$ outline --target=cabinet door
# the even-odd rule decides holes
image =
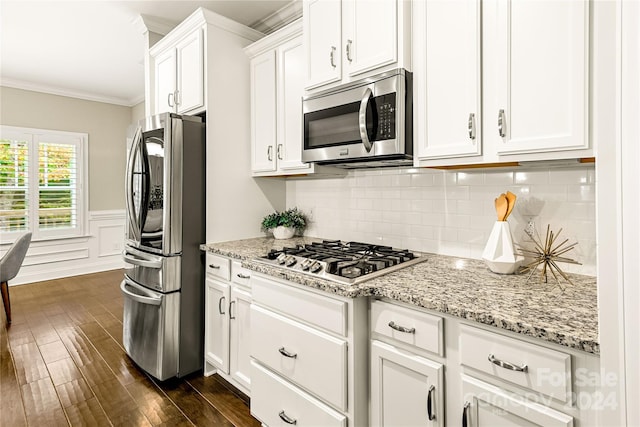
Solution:
[[[536,426],[543,427],[573,427],[573,418],[567,415],[540,404],[528,401],[520,396],[513,395],[497,387],[467,376],[463,375],[462,381],[463,403],[462,413],[463,425],[470,427],[491,427],[514,426],[531,427]]]
[[[306,0],[303,4],[303,25],[307,56],[306,67],[307,89],[340,80],[342,75],[341,22],[341,1],[337,0],[328,1],[324,0]]]
[[[310,169],[310,164],[301,162],[302,142],[302,96],[304,89],[304,52],[302,44],[302,36],[279,46],[277,51],[278,65],[277,149],[278,169],[285,171],[299,169]]]
[[[483,58],[487,87],[485,91],[488,103],[485,112],[485,135],[492,135],[498,154],[512,154],[584,149],[589,148],[588,125],[588,100],[589,2],[585,0],[540,1],[536,0],[496,0],[484,2],[485,45],[490,56]]]
[[[414,107],[417,152],[419,159],[443,158],[480,155],[482,150],[480,125],[481,113],[480,0],[431,0],[413,3],[413,24],[414,92],[416,96]]]
[[[397,0],[343,0],[343,29],[342,46],[345,66],[348,73],[351,76],[397,61],[398,33],[397,25],[398,19]]]
[[[202,30],[199,29],[188,36],[176,46],[177,68],[177,93],[176,93],[178,109],[179,113],[190,111],[204,106],[204,70],[203,37]]]
[[[372,426],[444,426],[444,415],[443,366],[437,363],[378,341],[373,341],[371,352],[371,420]]]
[[[231,290],[231,298],[229,306],[229,313],[230,325],[229,329],[230,339],[230,375],[249,391],[251,385],[250,378],[250,312],[251,296],[249,292],[233,286]]]
[[[274,171],[276,167],[276,155],[275,151],[276,141],[276,72],[275,51],[269,51],[252,59],[250,63],[251,93],[251,130],[252,152],[252,171],[257,172]]]
[[[155,100],[154,114],[159,114],[165,112],[171,112],[175,111],[176,69],[176,55],[174,49],[170,49],[157,56],[154,60],[155,82],[155,88],[154,92]]]
[[[213,365],[223,372],[229,374],[229,316],[228,312],[230,297],[230,288],[228,283],[208,278],[206,280],[205,313],[205,361]]]

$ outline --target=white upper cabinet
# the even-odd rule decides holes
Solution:
[[[307,48],[306,87],[311,88],[341,80],[342,68],[342,48],[341,1],[310,0],[303,3],[303,16],[305,44]]]
[[[394,68],[402,68],[411,69],[410,40],[410,2],[402,0],[339,0],[334,1],[316,0],[305,0],[303,6],[303,14],[305,45],[307,51],[305,88],[309,90],[329,85],[350,82],[378,72]]]
[[[487,135],[496,139],[496,150],[498,154],[531,153],[549,151],[585,149],[589,146],[587,126],[588,116],[589,34],[588,30],[589,6],[587,1],[566,0],[552,1],[522,0],[514,1],[501,0],[486,3],[491,12],[484,15],[487,21],[485,35],[490,46],[487,51],[485,82],[486,88],[486,111]]]
[[[302,99],[304,87],[304,50],[301,32],[302,24],[299,20],[244,49],[250,57],[252,168],[253,176],[294,175],[313,173],[316,166],[301,162],[302,148]]]
[[[203,32],[201,28],[197,28],[176,43],[151,54],[154,65],[154,114],[165,112],[175,112],[179,113],[196,112],[204,107],[204,65],[203,42]]]
[[[414,115],[416,166],[436,166],[462,164],[561,159],[594,156],[589,136],[589,0],[538,1],[534,0],[433,0],[413,3]]]
[[[465,0],[432,0],[414,2],[413,19],[416,24],[414,28],[414,92],[416,96],[414,100],[414,127],[416,134],[417,154],[419,158],[426,159],[480,155],[482,146],[481,117],[481,63],[480,2]]]

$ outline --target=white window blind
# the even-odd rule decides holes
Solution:
[[[28,230],[33,231],[33,240],[52,238],[72,237],[84,234],[84,224],[87,209],[84,180],[86,176],[86,152],[87,134],[0,126],[0,231],[3,241],[11,241],[17,234]]]

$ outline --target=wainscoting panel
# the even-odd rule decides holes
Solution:
[[[89,226],[88,235],[83,237],[32,242],[27,253],[24,263],[16,278],[10,281],[11,286],[103,271],[123,268],[124,264],[121,253],[123,249],[125,214],[124,210],[109,210],[107,211],[95,211],[89,212]],[[8,245],[3,245],[0,252],[3,253],[8,249]]]

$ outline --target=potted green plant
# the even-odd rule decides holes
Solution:
[[[279,212],[277,211],[264,217],[261,224],[261,229],[264,231],[271,231],[275,239],[287,239],[293,237],[296,231],[303,231],[306,226],[307,219],[305,214],[297,208],[292,208],[287,210]]]

